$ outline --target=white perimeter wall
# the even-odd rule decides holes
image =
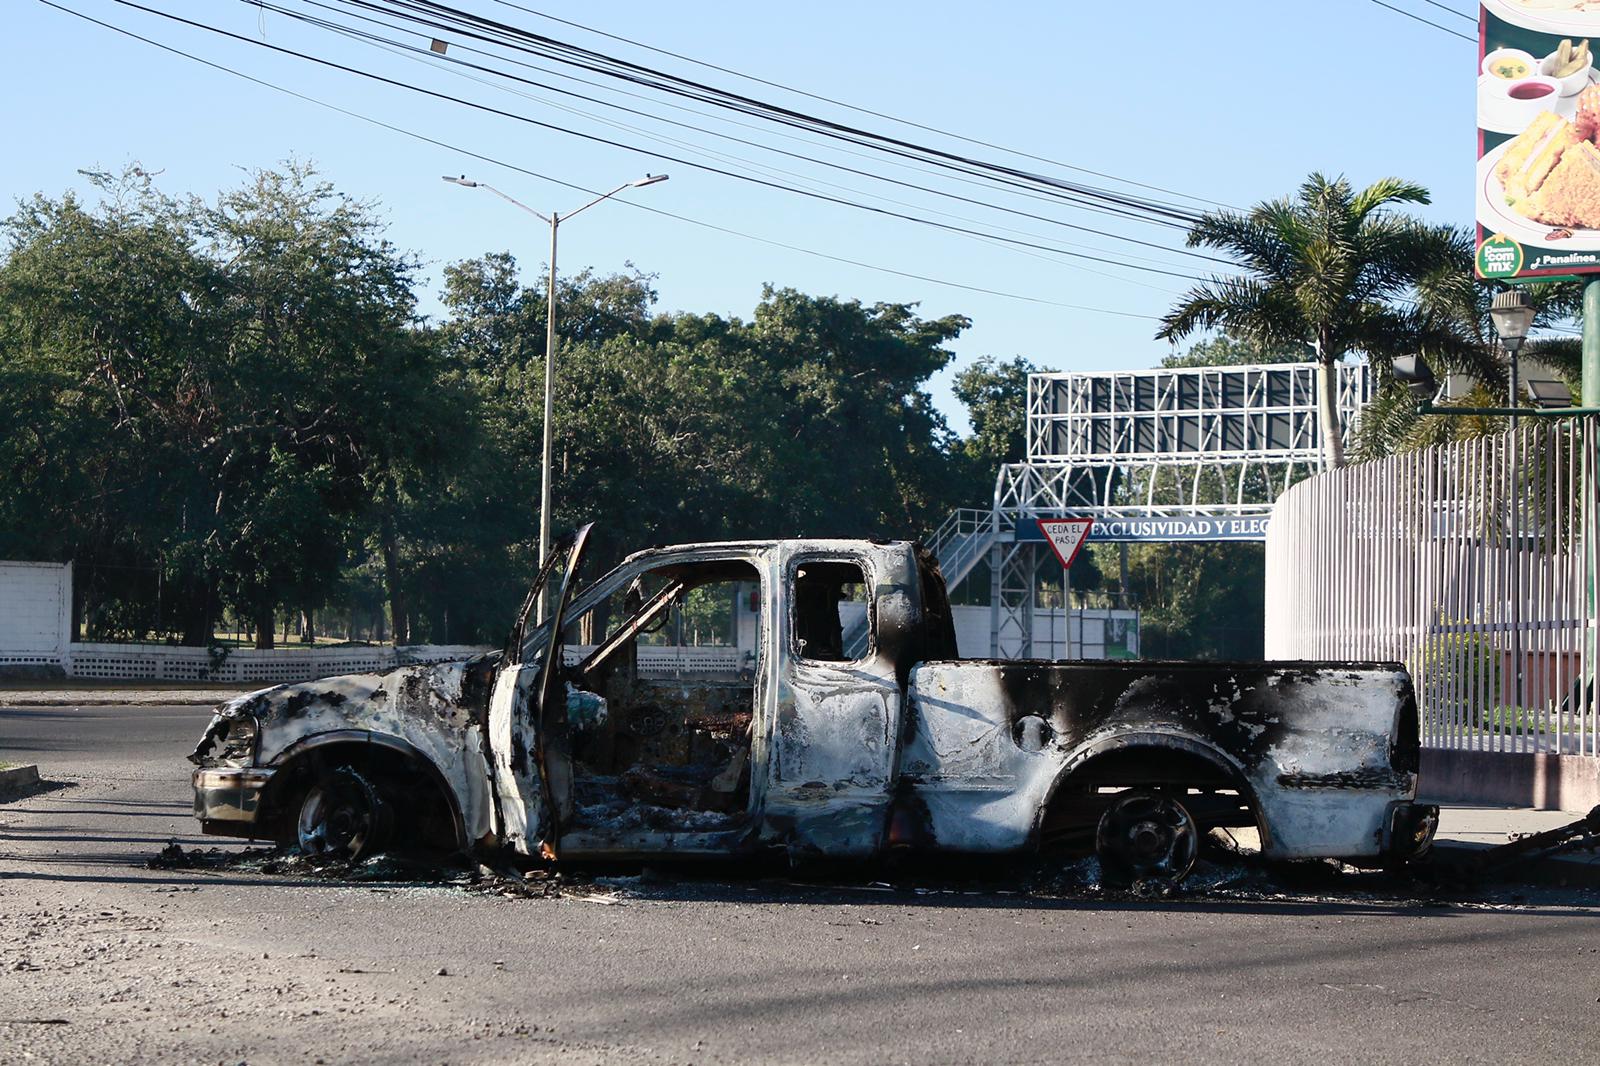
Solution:
[[[0,665],[66,665],[70,656],[72,576],[71,564],[0,561]]]
[[[1130,626],[1132,649],[1137,654],[1139,612],[1135,610],[1101,609],[1040,609],[1035,610],[1032,657],[1038,659],[1106,658],[1106,632],[1108,623]],[[991,614],[989,606],[953,605],[952,613],[959,654],[966,658],[991,658]],[[864,604],[846,602],[840,605],[841,618],[846,625],[858,618],[865,609]]]

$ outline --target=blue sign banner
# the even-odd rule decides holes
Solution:
[[[1117,518],[1083,514],[1075,517],[1093,517],[1094,521],[1087,538],[1090,543],[1141,542],[1214,542],[1227,541],[1260,542],[1265,540],[1269,515],[1207,515],[1195,514],[1160,517]],[[1019,518],[1015,528],[1016,541],[1042,542],[1047,539],[1034,518]]]

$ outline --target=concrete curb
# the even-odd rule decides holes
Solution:
[[[1522,883],[1593,888],[1600,888],[1600,852],[1578,851],[1554,856],[1531,858],[1498,872],[1490,878],[1491,883],[1504,885]],[[1465,868],[1472,866],[1492,845],[1450,840],[1437,840],[1432,848],[1433,862],[1439,866]]]
[[[40,779],[37,765],[29,764],[0,770],[0,799],[7,799],[24,792],[40,783]]]

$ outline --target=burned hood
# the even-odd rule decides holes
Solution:
[[[445,663],[407,665],[383,674],[352,674],[272,687],[242,695],[219,705],[206,732],[189,760],[204,765],[219,739],[227,735],[232,725],[249,719],[261,735],[258,760],[266,764],[287,747],[314,734],[339,730],[367,730],[395,735],[456,735],[479,722],[487,706],[488,694],[501,653],[493,652],[470,659]]]

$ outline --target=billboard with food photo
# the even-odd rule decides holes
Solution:
[[[1593,54],[1600,45],[1600,0],[1482,0],[1477,99],[1479,156],[1476,179],[1477,271],[1481,277],[1502,279],[1600,272],[1600,70]]]

